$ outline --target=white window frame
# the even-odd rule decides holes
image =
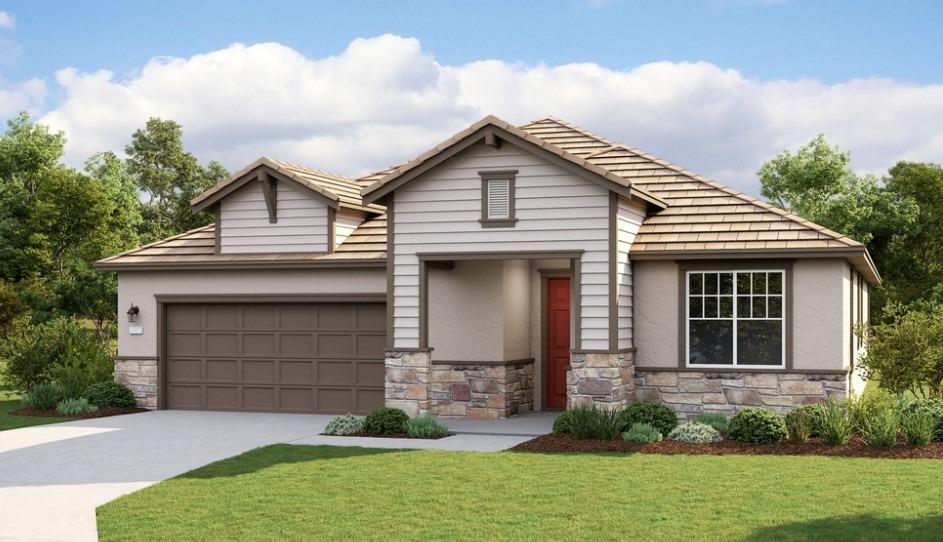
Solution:
[[[787,286],[787,272],[783,269],[694,269],[684,271],[684,302],[685,364],[686,368],[709,369],[743,368],[752,369],[786,370]],[[738,289],[737,273],[780,273],[782,286],[781,297],[781,316],[777,319],[781,320],[781,363],[777,365],[738,364],[738,322],[741,318],[737,317]],[[733,322],[732,349],[732,364],[692,364],[690,360],[690,301],[691,297],[690,288],[690,275],[695,274],[701,275],[710,273],[729,273],[733,275],[732,311],[732,318],[701,318],[701,320],[729,320]],[[763,320],[775,320],[769,318]],[[702,289],[702,298],[704,294]]]

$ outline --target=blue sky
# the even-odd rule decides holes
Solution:
[[[909,123],[941,120],[943,2],[828,2],[789,0],[703,0],[644,2],[605,0],[546,2],[251,2],[233,1],[89,2],[7,1],[0,8],[14,20],[0,31],[0,115],[26,109],[71,138],[68,160],[79,165],[89,153],[104,147],[119,150],[134,128],[150,115],[171,116],[184,125],[189,143],[202,160],[218,159],[233,168],[262,154],[279,154],[308,164],[354,174],[408,158],[489,112],[520,122],[546,114],[558,115],[755,193],[753,171],[774,152],[803,142],[820,132],[862,158],[855,163],[864,171],[878,173],[900,158],[940,161],[943,142],[933,129],[905,130]],[[300,104],[293,110],[273,101],[259,103],[257,90],[315,89],[285,97]],[[377,149],[368,140],[376,133],[398,133],[399,145]],[[363,144],[371,152],[347,152],[351,142]],[[350,92],[359,100],[326,104]]]

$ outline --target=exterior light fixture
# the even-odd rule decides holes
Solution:
[[[127,312],[128,320],[131,324],[137,322],[139,315],[140,311],[139,307],[132,303],[130,307]]]

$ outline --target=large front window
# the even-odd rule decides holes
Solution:
[[[687,365],[695,367],[738,366],[784,368],[785,350],[784,302],[785,288],[784,272],[780,270],[751,270],[747,271],[690,271],[686,273],[686,323]]]

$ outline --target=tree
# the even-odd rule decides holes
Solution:
[[[202,168],[194,156],[183,149],[182,140],[183,133],[180,125],[173,121],[152,118],[147,121],[145,128],[134,133],[130,144],[126,146],[128,172],[135,177],[138,188],[148,196],[144,213],[146,227],[143,236],[146,243],[211,222],[211,218],[205,214],[195,215],[190,211],[189,200],[227,175],[220,164],[211,164],[209,169]]]
[[[21,112],[18,116],[8,121],[6,131],[0,140],[0,178],[5,182],[17,182],[29,193],[35,192],[44,173],[59,166],[58,162],[64,152],[65,138],[62,132],[50,133],[47,127],[33,123],[26,112]]]
[[[896,299],[904,303],[912,303],[923,298],[937,299],[943,303],[943,167],[937,164],[900,162],[889,170],[889,174],[886,178],[887,189],[901,198],[907,198],[918,202],[918,218],[895,238],[884,260],[884,265],[888,288]]]
[[[99,240],[100,253],[94,256],[96,259],[130,249],[140,244],[139,230],[143,222],[140,201],[134,178],[127,170],[124,162],[111,152],[103,152],[95,155],[86,162],[85,172],[100,185],[105,197],[108,208],[105,214],[105,235]]]

